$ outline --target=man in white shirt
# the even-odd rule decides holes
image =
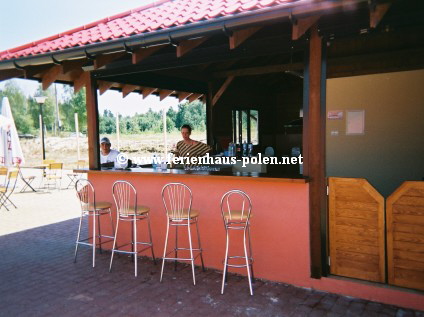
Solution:
[[[111,148],[111,143],[108,137],[103,137],[100,142],[101,151],[100,156],[100,162],[102,167],[114,167],[117,157],[118,156],[120,152]]]

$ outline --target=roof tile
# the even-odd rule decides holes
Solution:
[[[54,51],[85,45],[96,42],[104,42],[115,39],[140,34],[187,24],[198,21],[216,18],[223,16],[236,14],[245,11],[252,11],[266,7],[271,7],[277,5],[301,0],[171,0],[167,1],[163,0],[152,4],[116,15],[85,26],[62,33],[45,39],[12,49],[6,51],[0,52],[0,60],[4,60]]]

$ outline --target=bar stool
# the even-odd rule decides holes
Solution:
[[[160,282],[162,282],[165,260],[175,260],[175,269],[176,271],[177,260],[184,261],[190,261],[192,266],[193,284],[196,285],[194,266],[194,260],[199,256],[200,256],[203,272],[204,270],[204,265],[198,225],[199,212],[191,209],[192,203],[192,193],[189,187],[182,183],[169,183],[164,186],[162,190],[162,196],[167,218],[167,227],[165,243],[163,254]],[[188,232],[189,248],[178,247],[178,227],[186,227]],[[167,247],[170,227],[175,227],[175,248],[168,252],[167,251]],[[198,242],[198,248],[193,248],[191,229],[190,230],[191,225],[195,225],[196,227]],[[189,251],[190,257],[178,257],[178,251]],[[175,257],[167,257],[174,251]],[[194,251],[199,253],[194,257]]]
[[[99,246],[100,252],[102,252],[102,244],[112,240],[114,236],[101,235],[100,216],[107,214],[109,214],[111,224],[112,232],[114,231],[114,227],[112,219],[111,210],[112,203],[106,202],[97,202],[95,198],[95,191],[93,186],[89,180],[83,179],[79,179],[75,185],[76,193],[81,205],[81,213],[76,243],[74,262],[75,263],[77,259],[78,249],[78,245],[84,245],[92,247],[92,266],[95,267],[95,256],[96,246]],[[80,238],[83,218],[88,218],[92,216],[92,235],[83,239]],[[102,238],[109,238],[105,241],[102,241]],[[96,238],[99,240],[97,244]],[[90,243],[89,240],[93,240]]]
[[[241,268],[246,267],[248,276],[250,295],[253,295],[252,284],[252,280],[254,279],[253,270],[253,261],[250,234],[250,221],[252,205],[250,198],[246,193],[240,190],[230,190],[224,194],[221,200],[221,212],[226,232],[226,247],[224,263],[224,268],[221,292],[223,295],[228,267]],[[230,230],[243,230],[243,241],[244,255],[237,255],[229,256],[229,246]],[[235,259],[244,259],[245,264],[229,264],[228,261]],[[246,242],[246,236],[248,241],[248,246]]]
[[[154,254],[149,215],[150,207],[139,205],[137,203],[137,192],[134,186],[130,182],[119,180],[113,184],[112,191],[113,197],[116,205],[117,217],[117,223],[115,231],[114,239],[110,264],[109,272],[111,271],[113,262],[114,253],[116,252],[134,255],[135,271],[135,275],[137,278],[137,259],[138,253],[142,252],[150,248],[155,265],[157,263]],[[117,238],[119,225],[121,221],[127,222],[131,222],[132,234],[132,241],[123,245],[117,246]],[[148,232],[150,240],[149,242],[145,242],[137,241],[137,222],[142,221],[143,220],[147,220],[148,228]],[[130,244],[131,244],[131,251],[122,250],[121,248]],[[140,250],[136,247],[140,244],[147,246]]]

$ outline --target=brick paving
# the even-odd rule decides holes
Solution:
[[[136,279],[133,274],[133,264],[127,256],[116,257],[112,273],[107,272],[111,253],[105,252],[96,256],[96,267],[92,269],[89,249],[82,247],[75,265],[73,261],[74,242],[78,224],[73,203],[74,195],[72,190],[51,193],[46,200],[47,194],[21,194],[12,196],[20,208],[9,212],[0,209],[0,316],[203,316],[397,316],[417,316],[424,317],[424,313],[368,301],[308,289],[298,288],[290,285],[258,280],[254,283],[254,296],[249,295],[246,277],[230,274],[224,295],[220,294],[221,273],[214,270],[203,272],[197,268],[196,277],[197,286],[193,286],[190,267],[181,263],[175,273],[170,263],[164,273],[164,281],[159,283],[160,267],[147,258],[139,258],[139,275]],[[42,214],[47,221],[48,225],[23,228],[19,224],[23,217],[28,225],[30,217],[34,218]],[[11,233],[14,222],[17,230]],[[7,222],[7,231],[1,228]],[[59,201],[64,207],[57,208]],[[27,210],[26,203],[32,208]]]

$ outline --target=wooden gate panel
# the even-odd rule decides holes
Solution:
[[[388,271],[389,283],[394,285],[424,290],[424,182],[404,182],[387,200],[386,223],[387,221],[387,239]]]
[[[330,256],[331,260],[330,267],[330,272],[333,274],[379,282],[385,282],[384,223],[384,199],[365,179],[349,178],[332,178],[329,178],[329,234]]]

